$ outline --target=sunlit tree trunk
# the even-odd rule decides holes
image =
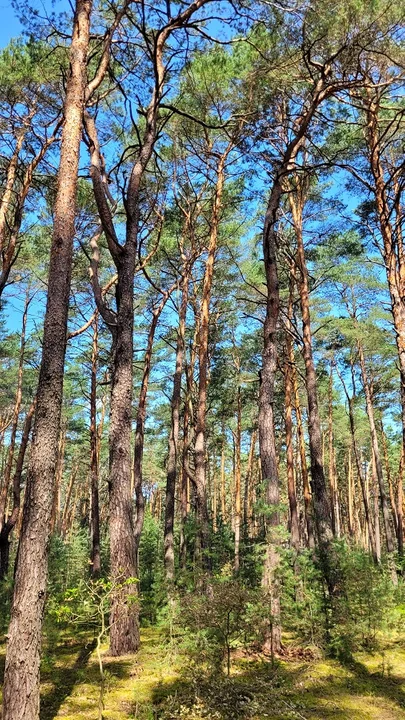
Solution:
[[[75,230],[75,208],[80,146],[86,85],[86,70],[90,28],[91,0],[77,0],[76,4],[70,54],[70,72],[67,79],[61,150],[54,215],[54,225],[48,279],[48,296],[45,316],[41,366],[37,395],[37,405],[24,505],[24,510],[17,563],[11,618],[9,629],[3,692],[3,720],[39,720],[40,649],[48,566],[48,546],[62,403],[63,380],[73,245]]]

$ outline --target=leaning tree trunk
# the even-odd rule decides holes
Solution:
[[[41,636],[47,580],[49,535],[53,496],[53,489],[61,416],[64,369],[73,244],[75,229],[75,205],[86,82],[86,69],[92,4],[91,0],[77,0],[70,54],[70,73],[67,81],[61,151],[48,281],[48,295],[45,317],[41,365],[37,395],[37,405],[27,483],[8,638],[3,695],[3,720],[37,720],[39,716],[39,698]]]

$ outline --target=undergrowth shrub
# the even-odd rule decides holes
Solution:
[[[336,656],[347,657],[358,649],[376,649],[380,635],[386,636],[399,626],[403,615],[404,590],[402,579],[396,587],[392,581],[392,569],[385,560],[377,567],[369,554],[360,549],[351,548],[345,542],[335,541],[333,551],[337,572],[338,582],[334,598],[329,603],[325,585],[319,568],[308,550],[294,557],[289,551],[283,554],[280,569],[282,620],[283,628],[293,633],[298,643],[317,646]]]
[[[228,675],[230,674],[231,660],[231,654],[233,650],[248,643],[252,635],[251,616],[249,610],[254,603],[255,595],[235,580],[219,578],[210,580],[205,592],[184,595],[180,600],[178,619],[183,632],[183,648],[193,664],[201,670],[219,672],[225,667]]]

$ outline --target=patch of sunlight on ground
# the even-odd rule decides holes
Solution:
[[[103,719],[108,720],[154,720],[163,714],[164,720],[186,718],[190,720],[210,719],[231,720],[405,720],[405,640],[398,639],[381,652],[373,654],[359,653],[351,663],[344,665],[332,660],[282,661],[273,669],[267,662],[247,657],[236,658],[231,679],[218,677],[207,682],[195,675],[192,680],[185,672],[187,664],[180,654],[172,652],[157,630],[151,628],[142,630],[142,647],[138,655],[111,659],[104,648],[103,660],[106,676]],[[98,720],[100,678],[97,658],[93,640],[81,636],[74,639],[62,637],[61,642],[45,649],[42,671],[42,691],[41,720]],[[4,665],[4,646],[0,646],[0,665]]]

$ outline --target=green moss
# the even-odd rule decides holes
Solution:
[[[262,659],[243,655],[235,658],[233,674],[229,679],[219,676],[209,679],[195,671],[192,675],[184,658],[163,641],[159,631],[150,627],[142,632],[142,647],[138,655],[121,658],[109,658],[104,647],[104,666],[106,675],[105,720],[266,720],[394,720],[405,720],[405,641],[398,639],[379,653],[372,655],[358,654],[352,664],[342,665],[337,660],[281,661],[273,668]],[[99,688],[99,669],[91,638],[80,636],[72,640],[65,632],[45,646],[42,673],[42,707],[41,720],[60,718],[67,720],[96,720],[98,712]],[[0,663],[4,658],[4,646],[0,650]]]

